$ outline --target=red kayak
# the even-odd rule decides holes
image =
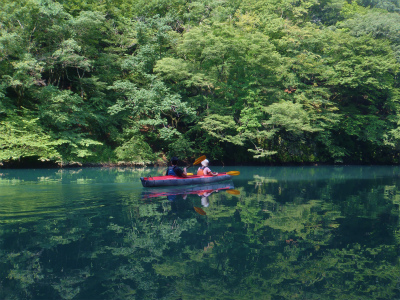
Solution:
[[[149,187],[170,186],[191,185],[200,184],[211,183],[223,181],[231,179],[232,176],[225,173],[220,173],[214,176],[210,175],[202,176],[194,175],[190,175],[187,177],[180,177],[169,175],[165,176],[147,177],[141,177],[140,179],[142,183],[143,187]]]

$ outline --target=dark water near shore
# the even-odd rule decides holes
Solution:
[[[0,170],[0,299],[296,299],[400,299],[400,226],[399,222],[400,186],[400,167],[376,166],[354,166],[324,167],[256,167],[212,168],[216,171],[239,170],[241,174],[224,183],[195,189],[143,189],[138,178],[142,176],[162,174],[164,169],[149,168],[41,170]]]

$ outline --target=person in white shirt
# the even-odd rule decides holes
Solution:
[[[201,168],[200,166],[197,172],[197,175],[203,176],[204,175],[212,175],[214,176],[219,174],[216,172],[212,172],[210,168],[208,167],[209,163],[210,162],[206,159],[201,162]]]

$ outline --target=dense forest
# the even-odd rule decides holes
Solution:
[[[68,0],[55,2],[50,0],[0,0],[0,162],[5,165],[15,161],[37,161],[64,164],[74,162],[89,163],[126,161],[141,164],[160,163],[173,155],[189,160],[204,154],[216,163],[398,163],[400,159],[400,69],[400,3],[396,0],[362,0],[350,2],[342,0],[99,0]]]

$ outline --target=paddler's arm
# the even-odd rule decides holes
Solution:
[[[183,170],[179,168],[178,167],[175,171],[175,172],[178,177],[182,177],[184,178],[188,177],[186,170],[186,168],[183,169],[185,170]]]
[[[219,174],[216,172],[212,172],[210,168],[206,167],[208,168],[205,168],[203,172],[205,171],[205,175],[210,175],[215,176]]]

